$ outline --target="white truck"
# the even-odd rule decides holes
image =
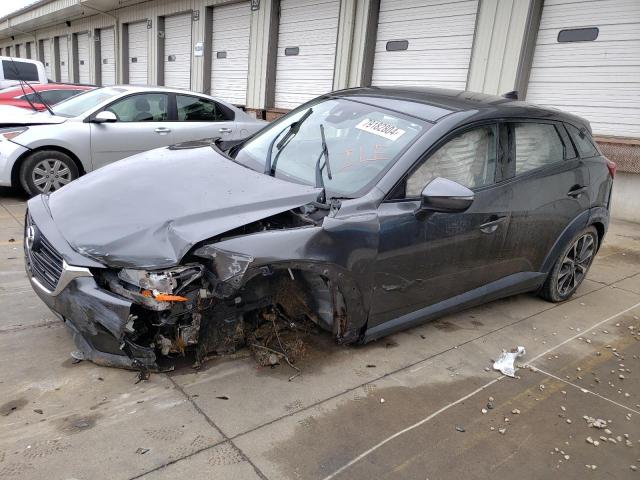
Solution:
[[[0,56],[0,89],[6,88],[15,85],[19,84],[21,80],[32,83],[40,83],[44,84],[49,82],[46,75],[45,68],[42,62],[35,60],[20,58]]]

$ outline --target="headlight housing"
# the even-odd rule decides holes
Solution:
[[[27,130],[28,130],[28,127],[15,127],[11,128],[8,128],[0,129],[0,140],[10,140],[16,137],[21,134]]]

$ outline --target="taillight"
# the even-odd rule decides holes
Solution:
[[[614,179],[615,175],[617,168],[617,164],[614,162],[608,159],[605,159],[607,164],[607,167],[609,171],[610,176]]]

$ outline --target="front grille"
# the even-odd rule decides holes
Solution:
[[[52,291],[55,290],[63,270],[63,258],[50,243],[37,229],[29,216],[27,219],[27,228],[24,233],[27,237],[30,226],[35,229],[35,238],[30,249],[29,241],[25,241],[25,248],[29,263],[31,273],[43,286]]]

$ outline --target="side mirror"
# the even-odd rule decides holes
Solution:
[[[117,122],[117,118],[115,114],[113,112],[104,110],[98,113],[95,116],[91,121],[92,123],[96,123],[100,124],[105,123],[110,123]]]
[[[421,205],[417,212],[436,212],[451,213],[462,212],[468,209],[474,201],[474,193],[466,187],[451,180],[438,177],[429,182],[423,190],[421,196]]]

